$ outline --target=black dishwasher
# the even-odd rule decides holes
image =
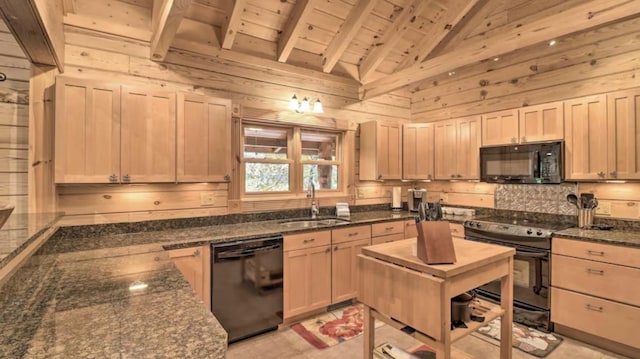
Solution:
[[[283,257],[283,239],[282,234],[259,238],[211,245],[212,258],[211,293],[211,310],[229,335],[227,340],[231,343],[275,329],[282,323],[283,295],[282,287]]]

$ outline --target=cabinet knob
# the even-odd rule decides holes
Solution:
[[[463,176],[459,174],[456,175],[457,178],[461,178]]]
[[[610,176],[614,178],[618,177],[617,176],[617,171],[613,170],[615,171],[610,172]]]
[[[231,179],[230,174],[229,176],[228,174],[224,176],[224,180],[226,181],[230,181]]]
[[[193,252],[193,255],[197,257],[198,256],[200,256],[200,251],[201,250],[197,249]]]
[[[521,142],[526,142],[527,141],[525,136],[524,135],[521,139]]]
[[[118,176],[114,174],[113,173],[110,177],[109,175],[109,181],[112,182],[117,182],[118,180]]]
[[[605,177],[605,173],[601,171],[602,172],[598,172],[597,175],[598,177],[603,178]]]
[[[517,141],[516,137],[512,137],[511,139],[511,143],[516,143]]]
[[[383,178],[383,176],[382,175],[378,175],[378,180],[382,180]]]
[[[330,253],[331,252],[331,248],[329,247],[327,247],[325,251],[325,253]]]
[[[130,182],[130,176],[127,174],[123,176],[123,181],[126,182]]]
[[[430,173],[427,177],[427,179],[431,180],[432,179],[432,175]]]
[[[334,251],[337,251],[339,248],[337,245],[334,247]]]
[[[451,178],[455,178],[455,174],[451,174]]]

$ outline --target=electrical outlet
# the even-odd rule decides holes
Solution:
[[[611,215],[611,203],[609,202],[600,202],[596,208],[596,210],[595,214],[598,215]]]
[[[214,192],[201,192],[200,195],[200,205],[203,206],[210,206],[214,204]]]

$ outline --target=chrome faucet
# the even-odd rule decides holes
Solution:
[[[311,218],[313,219],[317,218],[318,213],[319,215],[319,210],[318,205],[315,198],[315,186],[314,184],[310,179],[309,184],[309,190],[307,194],[307,197],[311,197],[312,198],[311,207]]]

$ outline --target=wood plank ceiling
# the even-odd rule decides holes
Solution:
[[[465,66],[476,65],[503,55],[534,47],[559,38],[631,17],[637,17],[640,12],[640,0],[323,0],[108,0],[114,15],[119,8],[127,9],[126,24],[119,24],[116,16],[113,24],[104,24],[105,31],[148,41],[151,45],[150,59],[162,62],[170,47],[191,48],[196,53],[209,46],[242,60],[252,56],[260,60],[291,64],[305,69],[337,75],[359,82],[361,99],[367,99],[402,89],[417,93],[435,79]],[[91,17],[96,7],[91,0],[65,0],[66,23],[71,25],[84,21],[73,17],[75,12]],[[130,13],[132,7],[151,13],[148,18]],[[132,32],[130,22],[147,23]],[[104,20],[104,13],[93,15]]]

